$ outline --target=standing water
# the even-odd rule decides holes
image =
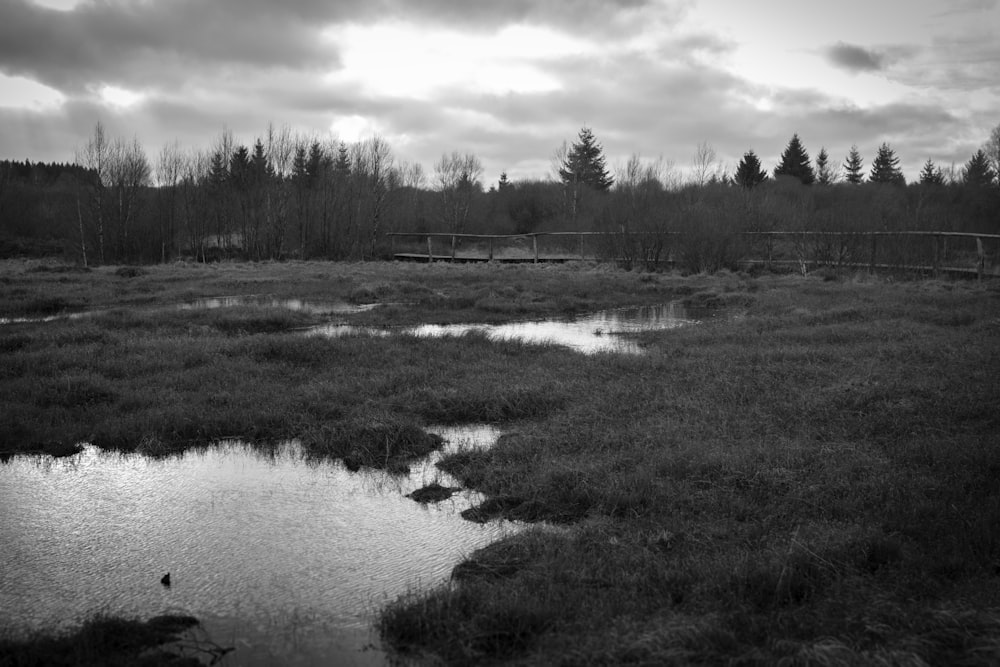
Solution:
[[[421,505],[403,496],[433,481],[459,486],[432,465],[438,453],[402,478],[369,471],[350,473],[338,462],[308,460],[293,442],[270,454],[233,441],[165,459],[101,452],[92,447],[67,460],[19,456],[0,466],[0,628],[50,630],[75,624],[98,611],[144,618],[163,613],[186,613],[199,618],[212,642],[237,649],[222,663],[232,665],[304,664],[383,664],[387,659],[371,629],[374,615],[384,603],[411,589],[439,584],[463,557],[517,529],[510,523],[475,524],[461,520],[459,513],[482,498],[469,490],[436,505]],[[468,442],[469,446],[489,445],[499,433],[488,428],[477,430],[434,429],[451,443]],[[170,571],[171,587],[162,586],[159,579]]]
[[[562,345],[584,353],[612,352],[630,354],[642,353],[642,347],[622,334],[671,329],[694,324],[702,317],[711,317],[717,312],[704,309],[697,311],[686,310],[680,303],[672,302],[664,305],[636,307],[601,311],[593,314],[570,319],[553,319],[492,324],[421,325],[402,329],[403,333],[424,337],[459,335],[472,332],[480,333],[494,340],[520,340],[527,343]],[[388,335],[386,330],[339,324],[332,324],[310,328],[309,334],[334,337],[360,333],[375,335]]]

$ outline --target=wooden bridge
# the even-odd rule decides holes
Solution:
[[[791,266],[803,270],[825,266],[918,272],[930,274],[962,274],[983,277],[1000,277],[1000,235],[961,232],[917,231],[750,231],[738,233],[747,240],[749,255],[739,260],[742,265]],[[650,263],[649,258],[623,256],[622,249],[659,243],[664,255],[653,260],[657,266],[671,267],[676,261],[669,249],[684,245],[683,232],[591,232],[565,231],[502,235],[437,232],[388,232],[393,259],[403,261],[436,262],[558,263],[582,260],[617,262]],[[402,243],[406,238],[417,239],[416,243]]]
[[[522,263],[559,262],[590,259],[595,260],[601,259],[595,251],[588,254],[585,248],[585,238],[609,235],[601,232],[547,232],[507,235],[470,234],[460,233],[432,233],[394,232],[387,234],[393,247],[391,252],[394,259],[408,261],[490,262]],[[539,254],[539,237],[551,237],[565,239],[577,238],[578,252],[562,252],[555,254]],[[406,237],[426,238],[427,252],[396,252],[396,239]],[[519,252],[498,254],[494,251],[498,248],[506,250],[522,241],[531,243],[531,250],[519,249]],[[464,244],[470,241],[480,245],[472,251],[467,250],[463,253],[457,251],[460,243]],[[434,248],[434,238],[441,239],[449,239],[450,243],[438,245],[445,252],[436,254]]]

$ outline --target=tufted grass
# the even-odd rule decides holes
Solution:
[[[630,273],[595,266],[531,267],[290,264],[149,267],[144,275],[123,278],[106,269],[78,273],[5,267],[1,312],[27,312],[40,297],[106,310],[95,317],[0,327],[0,452],[65,451],[79,441],[157,456],[234,437],[262,444],[298,436],[315,454],[398,471],[439,444],[422,430],[427,423],[499,422],[506,433],[490,450],[459,450],[440,465],[487,499],[466,516],[473,520],[519,519],[540,525],[469,556],[444,587],[415,591],[385,607],[378,623],[383,639],[403,655],[450,664],[995,664],[1000,658],[1000,376],[1000,290],[995,285],[939,281],[897,282],[864,276],[680,276]],[[326,318],[254,306],[207,312],[144,309],[200,296],[261,293],[387,305],[342,320],[388,326],[417,322],[486,321],[673,300],[737,307],[737,316],[683,329],[635,335],[646,354],[585,356],[554,346],[496,343],[477,335],[431,339],[358,335],[332,339],[303,336],[296,329]]]

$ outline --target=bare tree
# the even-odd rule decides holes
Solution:
[[[184,165],[184,157],[178,141],[174,141],[164,145],[159,154],[155,171],[155,183],[157,187],[158,215],[161,252],[161,261],[165,262],[167,258],[167,245],[171,247],[171,256],[176,252],[177,232],[176,224],[177,216],[178,187],[181,179]]]
[[[389,144],[384,138],[378,135],[373,136],[354,145],[353,150],[352,169],[354,180],[359,186],[358,208],[359,212],[358,221],[364,220],[368,226],[368,257],[374,257],[385,210],[386,199],[394,184],[394,179],[390,178],[393,171],[394,158]],[[366,215],[361,215],[362,206]]]
[[[140,197],[141,188],[149,185],[151,181],[151,169],[144,148],[136,136],[130,142],[119,139],[113,143],[108,173],[113,200],[117,237],[117,249],[119,257],[125,259],[133,259],[136,253],[135,240],[132,235],[141,202]]]
[[[992,129],[989,139],[984,143],[983,150],[987,156],[994,172],[1000,181],[1000,123]]]
[[[281,255],[287,226],[290,192],[283,182],[290,174],[293,154],[295,150],[295,141],[288,126],[284,125],[280,129],[276,129],[273,124],[268,124],[266,138],[266,157],[268,172],[265,189],[265,244],[267,257],[276,258]]]
[[[182,158],[181,174],[179,183],[180,197],[180,213],[181,225],[187,237],[187,247],[194,251],[196,259],[206,262],[206,239],[210,230],[209,223],[213,209],[212,168],[213,154],[205,151],[193,151]]]
[[[560,183],[562,178],[560,173],[566,163],[569,153],[569,144],[564,140],[560,147],[556,149],[550,158],[550,171],[549,178]]]
[[[86,201],[85,205],[89,219],[96,235],[98,248],[98,260],[102,265],[105,261],[105,214],[106,202],[105,183],[108,178],[108,171],[111,160],[112,147],[106,136],[103,124],[98,120],[93,135],[83,147],[76,150],[75,161],[85,169],[87,174],[80,186],[77,196],[77,205],[84,261],[86,265],[86,241],[82,208],[80,200],[82,195]]]
[[[613,255],[624,258],[628,266],[639,260],[652,270],[669,254],[669,222],[667,214],[665,196],[666,190],[677,182],[671,163],[664,161],[662,157],[654,160],[644,160],[637,154],[633,154],[625,165],[617,168],[612,203],[612,215],[620,236],[614,237],[616,244]]]
[[[704,141],[698,143],[694,156],[693,163],[693,182],[699,186],[703,186],[714,180],[718,180],[721,176],[722,171],[722,167],[715,150],[708,142]]]
[[[425,186],[426,178],[423,167],[420,163],[410,163],[404,162],[400,164],[401,179],[403,187],[411,188],[417,190],[421,189]]]
[[[455,151],[448,155],[442,155],[441,159],[434,165],[435,173],[435,181],[441,194],[444,222],[453,233],[462,233],[467,223],[474,195],[482,189],[481,178],[484,169],[478,157],[470,153],[461,154]]]

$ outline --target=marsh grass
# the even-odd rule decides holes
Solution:
[[[0,664],[15,667],[96,667],[100,666],[117,667],[140,665],[150,667],[168,666],[175,667],[191,667],[203,664],[198,658],[181,655],[163,646],[180,639],[181,634],[199,623],[196,619],[186,616],[169,615],[155,617],[145,622],[113,616],[98,615],[87,620],[78,628],[71,632],[56,635],[40,633],[20,638],[0,638]]]
[[[454,570],[455,581],[419,599],[402,599],[386,613],[382,633],[402,651],[410,650],[405,609],[421,609],[420,631],[438,640],[415,640],[416,651],[433,652],[451,663],[505,661],[511,656],[476,644],[457,616],[481,608],[513,610],[535,620],[533,631],[504,648],[526,664],[688,664],[693,662],[873,664],[993,664],[1000,644],[1000,453],[994,443],[1000,421],[999,292],[966,285],[902,284],[777,278],[757,287],[747,314],[735,321],[639,336],[647,356],[584,359],[592,390],[574,386],[573,399],[543,420],[522,424],[487,451],[464,451],[445,457],[440,467],[490,497],[467,517],[575,522],[569,534],[532,537],[534,549],[518,546],[519,535],[478,553]]]
[[[337,423],[309,431],[302,439],[303,448],[312,457],[341,459],[349,470],[356,471],[363,466],[384,469],[393,473],[408,473],[410,461],[424,457],[442,445],[443,441],[440,436],[428,433],[415,423],[383,410],[365,410]]]
[[[1000,452],[995,444],[1000,425],[1000,291],[995,286],[935,281],[903,283],[862,276],[664,276],[579,266],[555,267],[326,265],[150,267],[147,275],[123,281],[104,268],[80,275],[20,271],[4,276],[16,289],[3,303],[25,302],[44,294],[116,311],[122,303],[170,303],[177,295],[275,293],[393,303],[349,319],[380,325],[501,319],[525,312],[652,303],[688,296],[693,304],[739,303],[739,316],[666,332],[638,333],[644,355],[581,355],[558,347],[492,342],[478,335],[429,339],[404,336],[309,337],[290,330],[303,321],[257,307],[229,312],[156,314],[125,312],[0,330],[0,451],[28,451],[85,441],[104,447],[166,454],[230,437],[265,445],[297,437],[315,454],[398,470],[439,444],[423,431],[427,423],[501,422],[506,433],[492,449],[463,449],[445,456],[440,467],[487,497],[469,518],[510,518],[547,523],[474,554],[441,589],[416,591],[386,607],[378,627],[396,649],[453,664],[509,662],[528,664],[812,664],[995,664],[1000,650]]]

